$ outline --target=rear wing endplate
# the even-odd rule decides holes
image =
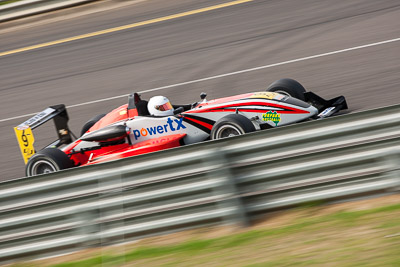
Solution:
[[[40,112],[31,118],[17,126],[14,129],[18,142],[25,164],[26,164],[30,157],[36,152],[33,145],[35,140],[33,135],[32,130],[36,128],[50,120],[53,119],[58,135],[58,139],[45,147],[59,147],[60,145],[67,144],[72,142],[72,138],[71,133],[68,126],[68,121],[69,119],[65,105],[61,104],[59,105],[51,106]]]

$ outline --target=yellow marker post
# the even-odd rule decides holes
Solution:
[[[34,145],[33,147],[34,142],[34,138],[31,127],[25,126],[27,127],[16,126],[18,127],[14,127],[14,129],[19,145],[25,164],[27,164],[27,163],[29,159],[35,152]]]

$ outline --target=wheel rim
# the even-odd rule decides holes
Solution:
[[[39,160],[32,165],[31,172],[32,175],[43,174],[51,173],[57,171],[56,167],[47,161],[43,160]]]
[[[277,93],[291,97],[293,96],[291,95],[285,91],[281,90],[277,90],[273,92]]]
[[[221,127],[217,130],[217,131],[215,135],[217,139],[230,137],[237,136],[242,134],[242,131],[238,128],[232,125],[225,125]]]

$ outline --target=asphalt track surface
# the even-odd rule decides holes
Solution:
[[[154,95],[165,95],[174,103],[191,103],[199,99],[199,94],[204,91],[208,93],[208,99],[255,91],[262,91],[275,80],[285,77],[297,79],[308,89],[328,98],[343,94],[347,98],[351,112],[398,104],[400,99],[400,2],[396,0],[337,0],[255,0],[204,11],[200,9],[233,2],[225,0],[149,0],[145,1],[108,1],[19,21],[0,24],[0,180],[22,177],[24,173],[24,166],[12,128],[27,119],[26,115],[38,112],[51,105],[63,103],[69,106],[70,127],[76,134],[87,120],[98,114],[107,112],[127,101],[126,95],[132,92],[142,92],[142,98],[149,98]],[[37,149],[51,142],[55,137],[54,127],[51,122],[35,131]],[[108,29],[102,34],[84,38],[69,38]],[[67,41],[40,47],[35,46],[66,38]],[[179,16],[175,14],[194,10],[193,14]],[[125,29],[109,30],[123,25],[132,25]],[[167,19],[159,19],[169,15],[176,15]],[[19,52],[14,50],[34,46]],[[134,26],[137,22],[147,22],[142,25]]]

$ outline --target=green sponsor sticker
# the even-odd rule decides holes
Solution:
[[[270,111],[264,114],[263,115],[263,121],[270,121],[274,122],[276,126],[277,126],[281,119],[279,114],[275,111]]]

